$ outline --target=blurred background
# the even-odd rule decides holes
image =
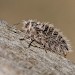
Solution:
[[[56,27],[62,31],[63,31],[63,34],[68,37],[68,38],[71,42],[71,44],[73,48],[72,47],[73,52],[69,53],[67,57],[69,59],[74,62],[75,62],[75,33],[74,35],[75,29],[75,0],[0,0],[0,19],[3,19],[7,21],[8,23],[13,24],[14,24],[20,21],[26,19],[24,20],[33,19],[37,19],[38,21],[45,22],[49,22],[54,24],[55,26]]]

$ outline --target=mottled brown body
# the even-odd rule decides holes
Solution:
[[[29,44],[29,48],[31,44],[33,41],[39,42],[38,43],[43,46],[46,51],[48,50],[52,52],[56,53],[65,57],[70,50],[70,46],[69,43],[65,38],[58,30],[59,29],[57,29],[51,24],[46,23],[42,23],[32,20],[25,21],[25,20],[22,22],[24,26],[23,25],[23,30],[26,32],[27,36],[31,39],[31,43]]]

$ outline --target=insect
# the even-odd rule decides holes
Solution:
[[[66,57],[67,53],[70,52],[71,48],[71,47],[68,40],[62,35],[64,34],[61,34],[61,32],[51,24],[47,23],[42,23],[38,21],[32,20],[26,20],[28,21],[23,20],[22,22],[23,24],[23,28],[22,28],[31,40],[30,45],[29,43],[29,48],[33,42],[36,41],[37,42],[44,47],[44,49],[55,53],[63,56]]]

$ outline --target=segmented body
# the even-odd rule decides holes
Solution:
[[[41,45],[43,45],[43,46],[45,50],[49,50],[50,51],[61,55],[66,56],[69,51],[71,50],[70,45],[67,39],[66,40],[64,36],[63,35],[63,33],[62,35],[60,31],[59,33],[59,30],[55,28],[52,24],[46,23],[41,23],[34,20],[29,20],[27,21],[23,20],[22,24],[23,22],[23,30],[25,31],[29,38],[31,38],[32,42],[33,40],[37,42]]]

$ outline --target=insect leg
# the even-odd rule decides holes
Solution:
[[[30,47],[34,40],[33,40],[29,43],[28,47]]]

